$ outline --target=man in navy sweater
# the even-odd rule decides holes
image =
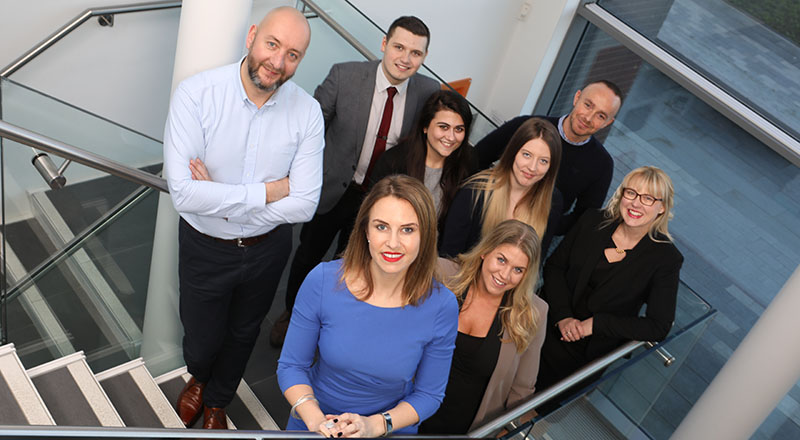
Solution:
[[[564,212],[556,229],[556,235],[564,235],[587,209],[600,208],[604,201],[613,176],[613,160],[601,143],[592,135],[612,123],[622,103],[622,95],[620,89],[609,81],[601,80],[590,83],[575,93],[572,110],[566,115],[559,117],[541,117],[556,125],[562,139],[562,157],[556,185],[563,199]],[[499,158],[508,142],[520,125],[533,116],[520,116],[510,120],[483,138],[476,146],[481,168],[486,169]]]

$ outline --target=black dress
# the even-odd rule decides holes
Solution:
[[[502,324],[498,312],[486,337],[478,337],[458,332],[451,368],[443,402],[436,413],[420,425],[419,434],[466,434],[476,415],[490,379],[494,371],[501,347],[500,334]]]
[[[561,335],[556,323],[550,323],[542,350],[542,356],[539,373],[537,377],[537,388],[544,389],[563,379],[593,360],[586,356],[586,350],[592,336],[573,342],[560,341]],[[611,263],[603,255],[592,272],[587,285],[587,293],[578,300],[573,309],[575,319],[584,320],[592,316],[588,305],[593,293],[608,279],[617,262]],[[612,248],[617,247],[610,238],[606,246]],[[563,363],[565,359],[570,359],[569,365]],[[552,362],[553,359],[560,359],[558,363]]]

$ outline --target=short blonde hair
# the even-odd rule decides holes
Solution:
[[[529,259],[523,278],[518,285],[507,293],[507,297],[500,309],[500,314],[502,325],[501,336],[503,330],[507,330],[518,351],[523,352],[528,346],[539,325],[540,318],[532,304],[533,289],[537,281],[541,247],[540,240],[532,226],[520,221],[511,219],[503,221],[482,238],[471,250],[458,256],[456,261],[460,266],[458,273],[447,281],[447,285],[462,303],[467,290],[479,282],[484,256],[503,244],[510,244],[521,250]]]
[[[367,293],[358,299],[365,300],[372,295],[374,286],[369,267],[372,259],[366,237],[371,209],[377,201],[386,197],[394,197],[408,202],[417,214],[420,236],[420,246],[418,255],[408,268],[403,284],[403,298],[405,303],[414,306],[423,301],[430,293],[433,286],[437,257],[436,245],[437,241],[437,219],[436,212],[431,194],[419,180],[403,175],[391,175],[382,179],[372,188],[363,201],[358,212],[347,246],[342,256],[343,261],[340,281],[344,283],[345,273],[362,278],[367,283]]]
[[[657,242],[665,242],[655,236],[660,235],[666,237],[668,242],[672,240],[668,230],[668,223],[673,217],[672,209],[674,205],[674,189],[673,184],[669,176],[659,168],[651,166],[644,166],[635,169],[628,173],[612,195],[605,209],[606,220],[600,225],[603,227],[609,224],[622,221],[622,216],[620,205],[623,189],[631,187],[633,183],[640,183],[647,189],[647,193],[661,200],[664,210],[652,224],[648,232],[650,239]]]

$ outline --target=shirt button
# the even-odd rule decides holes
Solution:
[[[346,188],[348,185],[345,181],[344,183],[343,181],[342,186]]]

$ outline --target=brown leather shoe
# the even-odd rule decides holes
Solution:
[[[288,311],[284,311],[279,317],[271,328],[269,340],[270,345],[275,348],[281,348],[284,342],[290,321],[291,316]]]
[[[179,395],[176,407],[179,416],[186,427],[191,427],[199,418],[202,412],[203,406],[202,394],[205,384],[198,381],[192,376]]]
[[[227,422],[226,413],[224,408],[220,408],[204,407],[204,418],[203,429],[227,429]]]

